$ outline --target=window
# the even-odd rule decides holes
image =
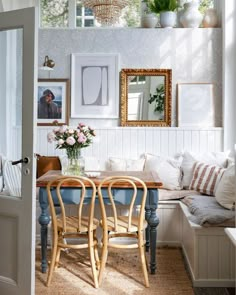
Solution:
[[[78,27],[99,27],[100,25],[94,18],[92,10],[87,8],[83,6],[80,0],[40,0],[40,27],[69,27],[73,28]],[[140,0],[129,0],[129,3],[126,8],[123,9],[122,14],[120,18],[120,22],[119,26],[126,27],[135,27],[140,26]]]
[[[76,6],[76,27],[91,27],[95,26],[95,21],[92,10],[83,6],[81,2],[82,1],[77,1]]]
[[[71,0],[41,0],[40,3],[40,26],[43,27],[68,27],[69,21],[68,15],[69,13],[69,1]]]

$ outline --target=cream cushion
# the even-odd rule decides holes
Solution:
[[[225,168],[227,164],[227,161],[228,153],[222,152],[208,152],[200,154],[195,153],[187,151],[186,150],[183,154],[181,167],[183,171],[183,177],[182,184],[184,188],[189,188],[193,175],[193,169],[194,163],[198,161],[206,164],[215,165]]]
[[[231,165],[225,172],[222,177],[216,189],[215,193],[215,197],[218,203],[222,206],[230,210],[235,209],[236,198],[235,183],[235,165]]]
[[[163,183],[163,188],[171,190],[180,190],[182,189],[181,182],[182,173],[180,167],[180,162],[174,159],[169,157],[165,157],[149,154],[145,154],[145,158],[146,158],[145,164],[144,171],[156,171],[160,178]]]
[[[108,167],[109,165],[108,169],[112,171],[143,171],[145,160],[144,158],[138,159],[128,159],[116,158],[110,157],[109,160]]]

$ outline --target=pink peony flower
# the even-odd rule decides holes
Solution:
[[[66,139],[66,143],[71,146],[75,144],[76,141],[75,141],[74,137],[71,136]]]
[[[66,125],[62,125],[60,128],[59,132],[62,134],[67,130],[67,126]]]
[[[81,143],[82,143],[86,142],[87,138],[83,133],[80,133],[78,138],[78,142]]]
[[[55,141],[55,134],[53,132],[49,132],[47,135],[47,139],[49,143],[53,143],[51,142]]]
[[[74,133],[74,129],[69,129],[68,132],[69,134],[73,134]]]

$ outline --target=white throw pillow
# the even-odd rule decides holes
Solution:
[[[235,165],[231,165],[225,172],[222,177],[216,189],[215,193],[215,197],[218,203],[222,206],[230,210],[235,209],[236,198],[235,179]]]
[[[109,170],[114,171],[143,171],[145,160],[144,158],[138,159],[127,159],[115,158],[111,157],[110,159],[109,157]]]
[[[146,154],[145,157],[146,159],[145,164],[144,171],[153,171],[157,172],[158,175],[163,183],[163,188],[169,189],[172,190],[181,190],[182,188],[181,183],[182,173],[180,168],[180,164],[177,160],[170,158],[164,157],[148,154]]]
[[[18,163],[18,165],[12,165],[12,161],[8,160],[6,160],[3,167],[3,174],[5,186],[5,188],[9,193],[11,196],[20,197],[21,195],[21,167]]]
[[[181,165],[183,172],[183,181],[182,183],[184,188],[189,188],[193,175],[193,169],[194,163],[198,161],[206,164],[215,165],[225,168],[227,164],[227,159],[228,153],[222,152],[208,152],[200,154],[195,153],[191,152],[185,151],[183,155],[182,163]]]

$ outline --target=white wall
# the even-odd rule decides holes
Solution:
[[[172,69],[172,126],[176,126],[176,83],[189,82],[194,83],[203,82],[215,84],[215,105],[216,109],[215,116],[216,126],[222,126],[222,31],[220,28],[214,29],[185,29],[181,28],[169,29],[154,28],[156,29],[131,28],[85,28],[81,29],[39,29],[39,66],[42,66],[46,54],[56,62],[55,70],[50,72],[50,78],[70,78],[70,61],[71,53],[120,53],[120,68],[168,68]],[[119,120],[82,120],[84,122],[97,127],[104,127],[119,126]],[[47,72],[39,71],[39,78],[49,78],[49,73]],[[76,125],[80,119],[70,120],[70,125]]]
[[[236,4],[235,0],[228,0],[223,2],[224,7],[223,12],[223,50],[224,54],[223,59],[223,82],[224,86],[223,90],[224,104],[224,118],[223,123],[225,132],[224,141],[224,149],[234,151],[234,145],[236,142],[236,85],[235,81],[236,73],[236,13]]]

